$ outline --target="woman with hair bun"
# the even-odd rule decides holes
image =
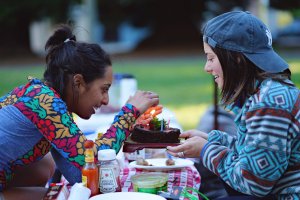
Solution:
[[[54,172],[55,164],[70,183],[81,182],[81,170],[84,163],[84,151],[83,144],[87,139],[73,120],[72,112],[84,119],[89,119],[95,113],[95,109],[108,104],[109,100],[108,92],[113,80],[112,64],[109,55],[97,44],[78,42],[70,27],[66,25],[61,25],[48,40],[45,46],[46,52],[46,69],[44,73],[44,80],[32,79],[25,85],[17,87],[0,99],[0,135],[1,139],[0,158],[0,199],[41,199],[46,191],[45,185]],[[96,139],[94,147],[95,153],[100,149],[112,148],[118,152],[123,142],[128,136],[130,132],[130,127],[134,124],[136,119],[150,107],[159,104],[159,98],[157,94],[151,92],[137,91],[127,102],[115,117],[111,126],[104,135]],[[54,160],[49,155],[50,150]]]

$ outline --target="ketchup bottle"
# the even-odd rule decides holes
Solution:
[[[121,192],[120,175],[120,168],[119,164],[116,159],[116,154],[115,150],[111,149],[103,149],[105,150],[100,150],[98,151],[99,171],[99,180],[100,194],[114,192]]]
[[[93,196],[99,194],[99,171],[97,166],[95,162],[94,153],[93,149],[94,143],[92,140],[88,140],[84,142],[85,152],[85,163],[82,169],[82,182],[84,186],[88,187],[91,191],[91,196]]]

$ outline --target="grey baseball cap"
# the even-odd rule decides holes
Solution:
[[[258,67],[263,70],[267,72],[275,73],[283,71],[289,67],[287,63],[273,50],[272,45],[272,37],[271,33],[264,23],[259,19],[253,15],[248,11],[232,11],[220,15],[208,21],[204,27],[203,32],[203,41],[208,43],[211,46],[239,52],[243,53],[246,57]]]

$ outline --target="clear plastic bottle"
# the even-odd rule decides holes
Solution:
[[[106,149],[104,150],[99,150],[98,153],[98,158],[99,164],[98,162],[99,172],[99,185],[100,193],[121,192],[120,175],[120,169],[119,164],[116,159],[116,154],[115,150],[111,149]]]

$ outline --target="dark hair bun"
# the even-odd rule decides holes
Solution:
[[[65,100],[65,94],[67,86],[70,82],[71,85],[72,78],[68,75],[81,74],[83,77],[85,82],[89,83],[98,78],[104,77],[107,67],[111,66],[111,61],[108,54],[97,44],[92,44],[84,42],[76,42],[76,39],[72,32],[72,30],[70,26],[66,24],[62,24],[55,30],[53,34],[48,40],[45,45],[46,55],[46,69],[44,73],[44,79],[50,87],[54,88],[61,96]]]
[[[65,25],[60,25],[56,30],[52,36],[50,37],[46,43],[45,48],[46,51],[52,49],[52,48],[62,44],[68,39],[71,40],[76,41],[75,35],[73,35],[72,30],[70,26],[63,24]]]

